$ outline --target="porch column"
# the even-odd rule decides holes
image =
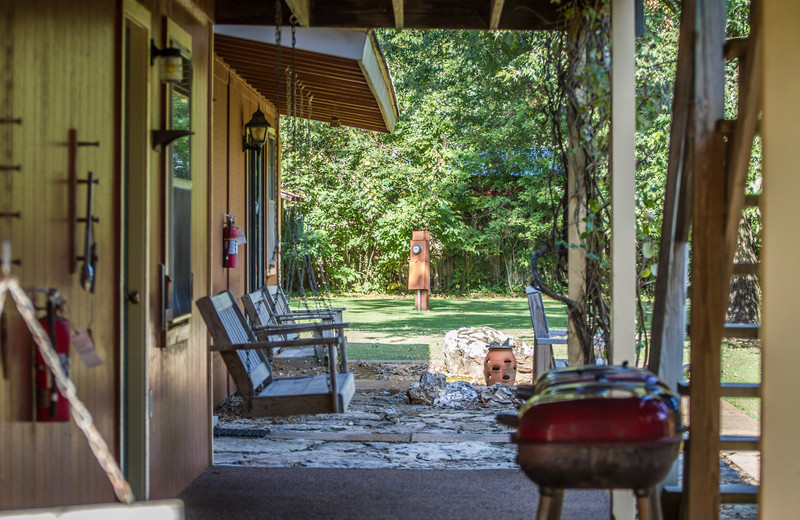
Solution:
[[[611,182],[611,239],[612,281],[611,313],[612,321],[610,363],[617,364],[627,361],[633,364],[635,357],[635,301],[636,297],[635,230],[635,79],[635,9],[634,0],[611,0],[611,147],[610,160]],[[618,520],[632,520],[635,516],[634,497],[630,490],[614,490],[612,494],[612,517]]]
[[[800,349],[797,344],[798,296],[800,292],[800,280],[798,276],[797,245],[800,240],[800,229],[791,214],[800,193],[800,178],[798,174],[797,127],[800,116],[800,102],[797,94],[800,89],[800,40],[797,35],[800,24],[800,4],[795,0],[764,0],[761,32],[763,55],[763,116],[762,120],[764,187],[761,202],[763,223],[760,279],[763,291],[762,334],[762,467],[758,517],[766,520],[796,517],[800,494],[800,450],[797,446],[797,433],[800,429],[800,416],[797,405],[797,375],[800,364]]]

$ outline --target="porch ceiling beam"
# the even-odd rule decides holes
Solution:
[[[392,0],[392,4],[393,8],[395,23],[395,27],[398,31],[404,28],[404,0]]]
[[[300,26],[306,27],[310,27],[311,18],[310,17],[311,13],[310,0],[285,0],[286,3],[291,10]]]
[[[499,28],[500,21],[504,6],[505,0],[490,0],[490,20],[489,29],[494,31]]]

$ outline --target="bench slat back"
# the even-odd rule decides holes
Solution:
[[[291,314],[291,310],[281,288],[277,285],[271,285],[266,287],[266,291],[269,303],[276,314],[281,314],[286,315]]]
[[[263,290],[257,290],[243,296],[242,299],[247,317],[254,326],[265,326],[274,324],[273,316],[268,306],[269,305],[265,298]]]
[[[532,325],[536,338],[550,338],[549,326],[548,326],[541,293],[538,289],[527,285],[526,290],[531,317]]]
[[[277,322],[272,313],[263,290],[257,290],[253,292],[243,295],[242,300],[248,317],[251,323],[255,326],[261,327],[273,325],[277,325]],[[276,335],[272,334],[267,336],[267,341],[279,341],[284,340],[288,337],[298,337],[297,333],[289,335]],[[256,334],[263,339],[264,336]]]
[[[554,368],[555,364],[552,347],[550,344],[540,344],[539,340],[550,339],[550,334],[541,293],[538,289],[527,285],[526,290],[534,335],[534,377],[550,369]]]
[[[214,296],[208,296],[198,299],[196,304],[206,323],[215,345],[220,346],[235,344],[244,344],[256,342],[256,338],[247,323],[231,292],[226,290]],[[240,393],[244,395],[252,395],[271,382],[272,372],[265,351],[258,349],[246,349],[233,352],[220,352]]]

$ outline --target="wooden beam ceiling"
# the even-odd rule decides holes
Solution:
[[[289,25],[292,11],[300,25],[311,27],[356,28],[435,29],[514,30],[557,30],[563,28],[563,20],[558,12],[559,6],[550,0],[291,0],[284,0],[285,4],[282,10],[284,25]],[[216,0],[216,24],[275,25],[274,2],[261,0]]]
[[[298,96],[302,92],[306,100],[297,102],[296,110],[298,116],[330,123],[335,116],[343,125],[383,132],[392,131],[391,125],[386,121],[366,80],[359,62],[355,60],[297,49],[295,59],[298,84]],[[287,72],[290,65],[289,51],[284,48],[278,69],[284,71],[280,85],[280,91],[276,96],[275,81],[277,53],[275,45],[220,34],[216,34],[214,40],[215,53],[233,70],[271,102],[277,104],[280,115],[291,115],[293,108],[287,100]],[[301,104],[307,112],[309,96],[313,96],[310,114],[306,113],[300,114]]]
[[[402,30],[404,27],[404,0],[392,0],[392,4],[393,8],[395,23],[395,28],[398,30]]]

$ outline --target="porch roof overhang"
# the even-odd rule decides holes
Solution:
[[[296,28],[295,65],[299,89],[306,99],[313,96],[310,113],[301,114],[299,97],[295,112],[298,116],[331,123],[336,117],[343,125],[382,132],[393,132],[398,113],[396,95],[388,66],[372,31],[323,28]],[[291,35],[288,26],[282,29],[280,64],[278,59],[275,26],[235,25],[216,25],[215,29],[214,46],[216,54],[266,98],[277,103],[280,115],[292,115],[292,103],[287,101],[286,84],[292,60]],[[284,70],[279,88],[281,92],[276,96],[276,70]],[[303,112],[308,110],[307,102]]]
[[[554,30],[562,27],[563,18],[559,13],[560,3],[552,0],[315,0],[283,0],[282,24],[288,25],[292,13],[302,27],[389,28],[499,30]],[[216,24],[275,24],[275,2],[259,0],[217,0],[215,6]]]

